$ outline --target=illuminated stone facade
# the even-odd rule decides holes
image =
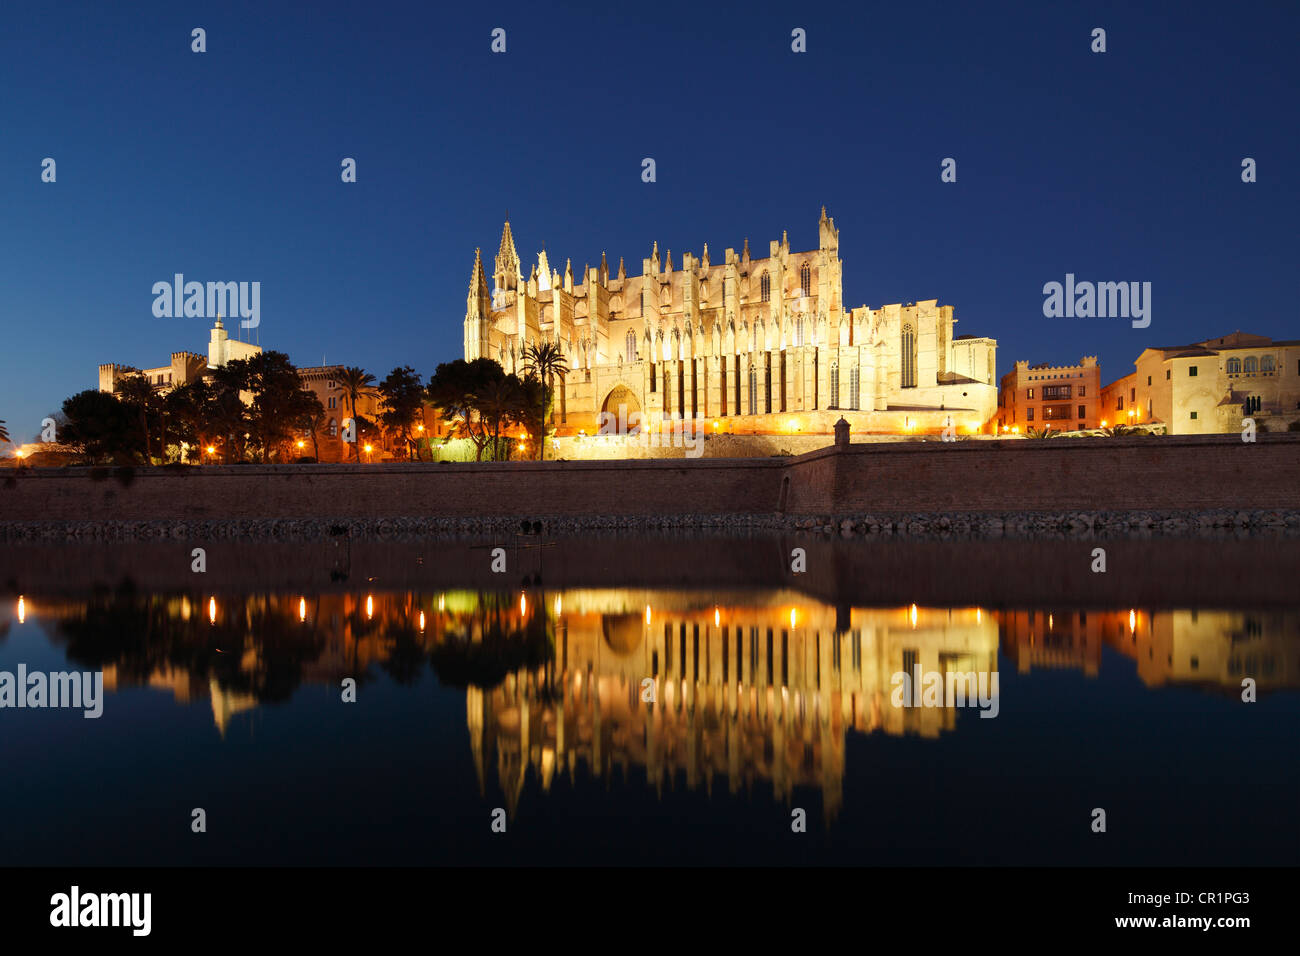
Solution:
[[[1247,416],[1272,431],[1284,431],[1300,419],[1300,340],[1281,341],[1246,333],[1238,332],[1183,346],[1146,348],[1136,359],[1136,371],[1104,387],[1102,397],[1102,416],[1115,423],[1163,425],[1169,435],[1241,432]]]
[[[954,335],[954,309],[932,300],[873,308],[844,306],[837,228],[822,209],[817,249],[792,253],[787,236],[770,242],[765,258],[752,256],[747,239],[739,253],[729,247],[719,263],[712,262],[707,243],[699,256],[684,252],[679,267],[654,244],[638,275],[628,275],[622,258],[612,272],[603,252],[599,266],[586,268],[575,278],[570,260],[561,273],[541,251],[526,278],[509,222],[505,224],[490,277],[477,250],[471,275],[464,328],[464,358],[492,358],[510,372],[522,372],[526,347],[543,342],[558,343],[570,370],[555,400],[554,422],[558,434],[595,433],[601,411],[639,413],[649,428],[680,419],[710,419],[720,430],[744,433],[831,433],[835,420],[844,415],[856,433],[938,432],[949,424],[962,433],[982,430],[997,411],[996,340]]]

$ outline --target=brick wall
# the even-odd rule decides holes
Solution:
[[[1300,508],[1300,436],[1264,434],[1252,445],[1231,436],[853,444],[845,453],[827,449],[795,458],[433,464],[232,466],[182,470],[142,469],[126,486],[113,477],[94,481],[88,469],[31,469],[0,482],[0,520],[72,520],[249,517],[404,517],[408,516],[769,513],[776,510],[787,478],[786,511],[798,514],[861,512],[1250,508]]]

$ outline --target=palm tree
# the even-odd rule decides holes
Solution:
[[[372,396],[376,394],[375,377],[358,367],[348,367],[341,372],[336,390],[342,393],[354,419],[353,453],[359,463],[359,443],[356,439],[359,435],[360,428],[359,399],[363,396]]]
[[[539,459],[544,460],[546,429],[545,403],[552,390],[554,377],[559,376],[562,389],[569,369],[561,348],[554,342],[528,345],[523,352],[523,369],[526,374],[534,376],[546,385],[546,389],[543,394],[538,442],[539,446]]]
[[[0,420],[0,443],[10,443],[10,437],[6,427],[5,420]]]

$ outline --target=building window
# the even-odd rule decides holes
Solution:
[[[1135,388],[1130,388],[1130,403],[1135,402]]]
[[[1086,419],[1086,405],[1078,405],[1078,419]]]
[[[856,366],[850,369],[850,407],[854,410],[859,410],[860,406],[860,369]]]
[[[811,293],[811,276],[810,267],[805,263],[801,270],[801,291],[803,297],[809,297]]]
[[[335,418],[330,418],[328,426],[328,432],[331,437],[337,437],[337,423]]]
[[[1122,395],[1117,397],[1117,405],[1116,407],[1118,411],[1124,410],[1124,399]]]
[[[1034,398],[1034,390],[1031,386],[1028,390],[1027,398],[1031,399]]]
[[[1263,356],[1260,360],[1260,372],[1267,375],[1272,375],[1275,370],[1275,362],[1273,356]]]
[[[651,362],[649,366],[650,378],[650,392],[657,392],[657,376],[656,371],[657,367],[656,363]]]
[[[761,302],[770,302],[770,274],[764,273],[760,279]]]
[[[753,367],[751,361],[749,372],[749,390],[748,413],[751,415],[757,414],[757,369]]]
[[[635,331],[628,331],[626,338],[626,361],[629,363],[635,362],[637,358],[636,339]]]
[[[1228,375],[1236,375],[1241,373],[1241,360],[1235,357],[1230,357],[1226,363],[1226,371]]]
[[[334,380],[327,380],[327,388],[330,390],[334,390],[336,386]]]
[[[1079,386],[1078,397],[1086,397],[1086,387],[1082,385]]]
[[[802,314],[796,317],[794,324],[794,345],[797,347],[804,345],[803,337],[804,331],[804,320]]]
[[[837,362],[832,362],[830,368],[830,401],[829,408],[834,409],[839,409],[839,368]]]
[[[1258,361],[1254,356],[1250,356],[1244,359],[1242,369],[1244,375],[1255,375],[1258,371]]]
[[[1031,422],[1034,421],[1034,408],[1029,406],[1026,410],[1026,420]]]
[[[1189,377],[1196,377],[1198,373],[1198,367],[1194,365],[1189,367]]]
[[[643,318],[645,314],[645,294],[643,290],[639,295],[639,303],[640,313]]]
[[[901,387],[916,387],[917,382],[916,361],[916,336],[914,327],[910,323],[903,326],[901,334]]]
[[[1196,420],[1198,416],[1198,414],[1195,410],[1190,413],[1190,417],[1192,420]]]
[[[1043,398],[1046,400],[1055,400],[1068,399],[1072,397],[1072,386],[1068,385],[1062,386],[1048,386],[1043,389]]]
[[[332,396],[328,398],[328,409],[336,409],[337,405],[337,397]]]

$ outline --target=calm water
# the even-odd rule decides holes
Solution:
[[[85,720],[80,710],[0,709],[0,864],[851,863],[884,864],[1293,864],[1300,852],[1296,734],[1300,721],[1300,610],[833,607],[792,591],[708,592],[621,589],[153,595],[123,589],[74,600],[27,595],[0,610],[0,672],[103,670],[103,717]],[[896,674],[969,673],[990,693],[974,706],[895,706]],[[1241,702],[1242,677],[1257,680],[1258,702]],[[1107,833],[1091,832],[1092,809],[1106,809]],[[192,809],[206,810],[207,833],[191,833]],[[807,833],[791,832],[795,808],[807,811]],[[357,681],[355,704],[341,699],[348,678]],[[505,834],[490,828],[496,807],[504,811]]]

